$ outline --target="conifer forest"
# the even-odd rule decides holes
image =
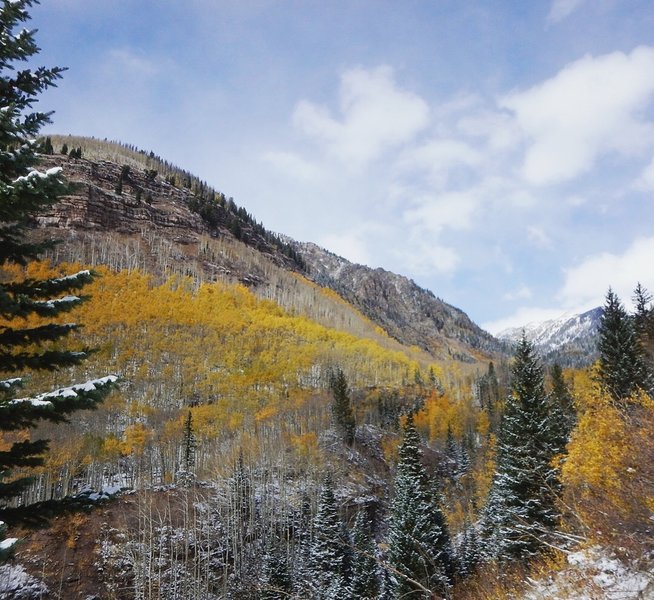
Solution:
[[[43,135],[41,130],[56,117],[36,104],[44,91],[66,81],[61,67],[39,67],[38,33],[25,28],[34,0],[0,1],[0,599],[114,600],[345,600],[603,598],[654,598],[654,305],[651,293],[635,280],[632,300],[607,289],[591,350],[561,364],[545,360],[524,330],[516,343],[499,342],[448,308],[428,342],[417,342],[421,328],[404,340],[377,317],[383,310],[408,330],[413,322],[393,305],[381,283],[364,301],[317,270],[306,248],[268,230],[235,201],[165,159],[124,143],[82,137]],[[632,587],[618,597],[616,572]],[[607,564],[614,565],[610,586],[602,578]],[[122,211],[116,223],[107,211]]]

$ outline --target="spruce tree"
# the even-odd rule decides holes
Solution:
[[[314,598],[322,600],[348,600],[352,597],[349,584],[348,573],[350,565],[348,565],[349,550],[342,536],[342,526],[334,494],[332,476],[328,474],[325,479],[318,502],[317,512],[313,522],[314,536],[311,546],[309,559],[311,583]]]
[[[332,412],[334,423],[347,445],[351,445],[354,441],[356,425],[350,399],[350,393],[345,375],[340,368],[330,377],[330,389],[333,395]]]
[[[555,442],[557,447],[557,453],[563,453],[576,424],[577,418],[573,397],[564,378],[562,369],[559,364],[554,364],[550,371],[551,391],[549,396],[550,404],[550,416],[552,423],[558,423],[558,427],[554,429]]]
[[[268,546],[264,559],[262,578],[262,582],[260,588],[260,600],[284,600],[292,597],[293,587],[288,561],[288,556],[285,548],[281,540],[275,538]]]
[[[642,348],[651,376],[654,365],[654,308],[652,304],[653,297],[639,282],[634,292],[633,300],[635,308],[634,317],[634,325],[638,341]],[[650,381],[650,389],[654,382]]]
[[[599,381],[615,402],[623,403],[639,389],[649,391],[651,387],[651,379],[646,362],[643,348],[638,339],[633,320],[627,313],[616,294],[610,288],[607,294],[598,334],[598,349],[599,353],[598,370]]]
[[[535,354],[532,344],[523,336],[517,347],[512,372],[512,385],[500,426],[497,450],[497,466],[483,515],[483,525],[486,557],[504,560],[525,560],[535,555],[543,549],[547,532],[553,530],[556,525],[558,516],[555,502],[558,488],[557,473],[551,462],[558,449],[556,440],[558,424],[551,418],[549,401],[545,392],[543,370]]]
[[[363,600],[377,600],[381,593],[381,580],[378,563],[376,557],[377,550],[373,535],[371,521],[367,510],[363,507],[357,514],[353,531],[353,539],[354,551],[352,571],[352,597]]]
[[[395,596],[399,598],[429,598],[428,592],[445,594],[450,584],[453,573],[452,547],[447,526],[434,489],[421,462],[420,440],[413,423],[413,418],[409,414],[404,429],[404,436],[399,451],[388,541],[389,547],[388,558],[395,580]]]
[[[16,393],[31,370],[54,370],[79,364],[88,354],[83,351],[74,352],[61,349],[57,342],[79,327],[73,323],[46,322],[33,326],[26,325],[22,318],[34,316],[49,320],[77,306],[83,299],[74,293],[92,280],[93,274],[86,270],[69,276],[43,280],[17,278],[5,269],[10,265],[26,265],[29,260],[36,258],[46,245],[32,244],[25,235],[36,213],[55,203],[64,186],[59,167],[42,173],[36,169],[38,159],[36,138],[41,127],[49,121],[49,114],[31,110],[38,94],[55,83],[62,73],[62,68],[15,69],[14,63],[27,60],[38,52],[33,33],[23,27],[17,34],[18,26],[29,19],[28,9],[34,4],[34,0],[17,0],[0,4],[0,25],[2,29],[2,44],[0,48],[0,198],[0,271],[4,271],[0,280],[0,377],[0,432],[15,432],[33,428],[41,421],[66,422],[73,411],[96,407],[112,386],[117,377],[110,376],[38,395],[16,398]],[[10,525],[19,521],[41,522],[57,504],[53,502],[12,508],[12,502],[34,481],[27,475],[16,474],[14,470],[41,465],[48,447],[47,439],[16,441],[8,450],[0,452],[0,520]],[[5,555],[11,545],[5,539],[0,546]],[[0,537],[4,525],[0,525]]]

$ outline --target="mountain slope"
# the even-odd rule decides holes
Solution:
[[[39,237],[64,239],[52,258],[131,269],[136,268],[163,276],[170,273],[188,275],[200,281],[220,280],[245,284],[260,297],[274,300],[287,309],[298,311],[319,322],[373,338],[388,335],[399,344],[416,346],[434,358],[474,362],[484,354],[501,352],[501,347],[494,338],[479,328],[461,311],[447,304],[406,278],[386,271],[352,264],[312,244],[302,244],[268,231],[245,210],[189,173],[172,165],[155,155],[111,142],[70,136],[53,138],[54,147],[81,148],[83,158],[72,158],[59,154],[43,157],[44,167],[63,166],[65,175],[72,183],[71,190],[50,213],[38,217]]]
[[[436,355],[446,352],[457,360],[470,361],[474,360],[468,353],[472,350],[490,352],[497,352],[501,350],[496,340],[472,322],[464,312],[444,302],[406,277],[379,268],[375,269],[352,263],[311,243],[293,243],[311,278],[318,283],[336,291],[373,321],[380,324],[388,333],[405,344],[416,345]]]

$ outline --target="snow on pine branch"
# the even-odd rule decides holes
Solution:
[[[59,284],[67,282],[73,281],[81,277],[91,276],[91,271],[87,269],[85,270],[81,270],[76,273],[62,277],[49,280],[49,284]]]
[[[52,401],[61,398],[70,398],[79,397],[81,392],[92,392],[102,388],[111,383],[115,383],[119,378],[115,375],[109,375],[101,378],[74,385],[38,395],[38,396],[15,399],[9,402],[9,404],[31,403],[34,406],[52,406]]]
[[[40,305],[52,308],[72,302],[76,302],[80,301],[80,297],[72,295],[68,295],[58,299],[43,301],[37,301],[34,303]]]
[[[18,377],[0,381],[0,388],[7,389],[14,387],[22,382],[22,378]],[[1,526],[1,521],[0,524]]]
[[[62,167],[53,167],[44,172],[39,171],[35,169],[29,172],[27,175],[16,178],[13,182],[13,184],[17,184],[24,183],[30,185],[37,180],[43,180],[59,176],[63,170]]]

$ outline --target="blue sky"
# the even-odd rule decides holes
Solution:
[[[319,244],[351,260],[405,274],[492,331],[599,305],[610,284],[626,302],[637,280],[654,292],[654,5],[648,0],[550,0],[544,1],[374,0],[219,0],[58,0],[45,2],[32,10],[42,64],[70,67],[58,88],[42,95],[40,108],[57,111],[49,131],[120,140],[150,150],[193,172],[244,206],[270,229]]]

